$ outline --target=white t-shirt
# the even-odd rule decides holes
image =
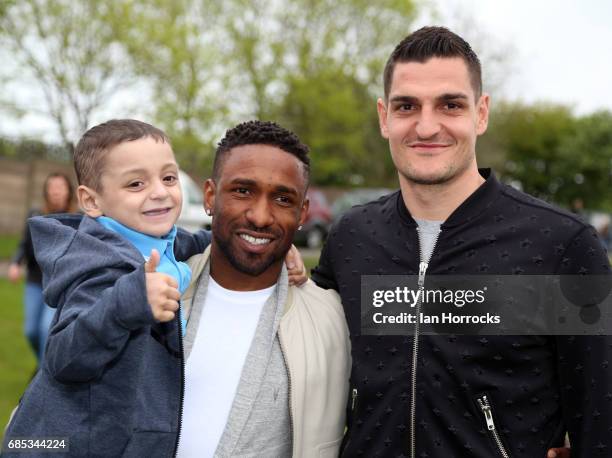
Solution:
[[[186,364],[185,392],[182,427],[178,453],[178,457],[212,457],[216,449],[227,422],[246,358],[252,342],[263,306],[274,290],[275,285],[262,290],[244,292],[228,290],[221,286],[210,277],[205,300],[194,344]]]

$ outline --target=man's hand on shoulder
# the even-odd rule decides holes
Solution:
[[[173,320],[179,307],[180,294],[176,280],[169,275],[163,273],[155,272],[160,262],[160,256],[157,250],[152,250],[149,258],[145,264],[145,274],[147,299],[155,319],[160,322],[167,322]]]

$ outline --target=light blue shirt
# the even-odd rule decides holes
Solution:
[[[176,261],[174,254],[174,244],[177,230],[175,225],[167,235],[160,237],[154,237],[134,230],[107,216],[102,216],[95,219],[101,224],[108,229],[119,234],[134,245],[141,254],[145,260],[148,260],[152,249],[156,249],[160,255],[160,261],[156,271],[170,275],[176,280],[179,286],[179,290],[181,294],[186,290],[189,285],[191,278],[191,271],[189,267],[186,263]],[[184,335],[186,326],[186,321],[182,317],[182,310],[178,310],[181,315],[182,331]]]

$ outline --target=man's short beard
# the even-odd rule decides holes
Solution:
[[[400,173],[405,179],[411,183],[419,185],[427,185],[431,186],[436,185],[440,185],[444,184],[453,179],[455,175],[454,173],[431,177],[423,177],[415,175],[407,174],[400,172]]]
[[[398,169],[398,173],[408,182],[419,185],[430,186],[442,185],[452,181],[467,170],[468,170],[471,164],[474,159],[466,161],[459,164],[455,163],[451,164],[448,168],[441,173],[433,176],[423,176],[412,172],[412,170],[408,170],[407,173]]]
[[[215,236],[214,229],[212,234],[217,246],[232,266],[239,272],[252,276],[258,276],[264,272],[277,261],[284,258],[284,255],[280,256],[274,256],[274,253],[267,258],[262,259],[257,254],[245,253],[247,259],[243,260],[238,257],[228,241]],[[248,261],[250,257],[251,262]]]

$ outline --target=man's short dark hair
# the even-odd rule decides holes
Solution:
[[[481,65],[478,57],[467,42],[461,37],[444,27],[428,26],[420,29],[407,36],[399,43],[391,54],[385,66],[384,73],[384,90],[385,100],[388,100],[395,66],[397,62],[416,62],[423,63],[433,57],[444,58],[460,57],[466,63],[476,98],[482,94],[482,78]]]
[[[213,170],[213,179],[218,180],[227,153],[232,149],[239,146],[264,144],[277,147],[282,150],[295,156],[303,165],[304,173],[306,185],[309,181],[310,161],[308,156],[309,148],[299,140],[296,134],[273,122],[254,120],[242,123],[227,131],[225,136],[218,144],[214,161]]]
[[[89,129],[80,139],[74,151],[74,165],[78,183],[89,187],[97,191],[101,191],[101,173],[103,169],[105,156],[112,148],[122,143],[149,137],[158,142],[170,143],[169,139],[163,131],[151,125],[141,121],[130,119],[113,119]]]

